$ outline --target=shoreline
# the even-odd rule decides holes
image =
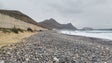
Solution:
[[[106,32],[106,33],[103,31],[99,33],[98,31],[95,31],[93,30],[93,31],[77,31],[77,30],[76,31],[59,31],[59,33],[69,34],[69,35],[80,35],[80,36],[93,37],[94,38],[108,39],[108,40],[112,40],[112,33],[109,32]],[[94,31],[94,32],[93,31]]]
[[[112,42],[112,40],[103,38],[93,37],[86,36],[76,35],[72,35],[64,34],[66,35],[75,37],[79,37],[87,39],[95,40],[99,40],[103,41]]]
[[[82,40],[82,42],[86,41],[92,44],[92,43],[96,43],[97,44],[102,45],[111,49],[112,51],[112,40],[108,39],[101,38],[93,37],[84,36],[78,35],[72,35],[60,33],[60,34],[70,36],[76,38],[77,38],[77,40]],[[72,37],[72,39],[73,39],[73,38]],[[80,39],[78,39],[78,38],[79,38]]]
[[[61,63],[66,62],[71,63],[75,62],[76,63],[84,63],[82,62],[90,63],[94,62],[105,63],[105,62],[110,63],[112,62],[112,50],[111,46],[112,44],[109,43],[110,42],[112,43],[112,41],[109,41],[100,39],[92,38],[77,36],[72,36],[59,33],[57,33],[54,31],[44,31],[42,32],[38,32],[40,33],[31,36],[27,38],[23,42],[10,45],[6,46],[2,48],[1,47],[0,54],[0,60],[4,61],[5,62],[16,63],[14,62],[19,63],[25,62],[28,63],[45,63],[43,62],[48,63],[46,62],[51,63],[53,63],[53,61],[59,62]],[[14,49],[12,48],[8,48],[6,47],[10,47],[8,46],[15,47]]]

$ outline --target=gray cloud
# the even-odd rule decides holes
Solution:
[[[74,24],[75,26],[79,28],[83,27],[87,27],[102,28],[112,28],[112,17],[111,19],[112,13],[112,0],[54,0],[56,1],[52,0],[22,0],[22,2],[19,0],[1,0],[0,2],[2,3],[2,7],[6,9],[14,9],[19,10],[23,12],[28,15],[34,19],[38,21],[41,21],[45,19],[53,18],[60,22],[61,23],[66,23],[70,22]]]
[[[0,9],[3,9],[3,6],[1,1],[0,4]]]

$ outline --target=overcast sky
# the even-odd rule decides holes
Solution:
[[[0,7],[1,9],[5,9],[18,10],[26,14],[31,17],[38,22],[42,21],[46,19],[53,18],[57,20],[58,22],[63,23],[69,23],[69,22],[73,23],[73,25],[79,28],[85,27],[102,28],[112,28],[112,0],[0,0]]]

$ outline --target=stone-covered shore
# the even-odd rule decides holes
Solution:
[[[112,41],[108,40],[93,38],[87,37],[75,36],[71,36],[58,33],[54,32],[46,31],[48,32],[41,32],[30,37],[25,39],[22,41],[15,44],[11,44],[3,47],[0,49],[0,63],[112,63]]]

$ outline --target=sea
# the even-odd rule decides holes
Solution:
[[[57,31],[64,34],[75,35],[84,36],[89,37],[93,37],[97,38],[106,39],[112,40],[112,30],[74,30],[76,31],[72,30],[59,30]]]

